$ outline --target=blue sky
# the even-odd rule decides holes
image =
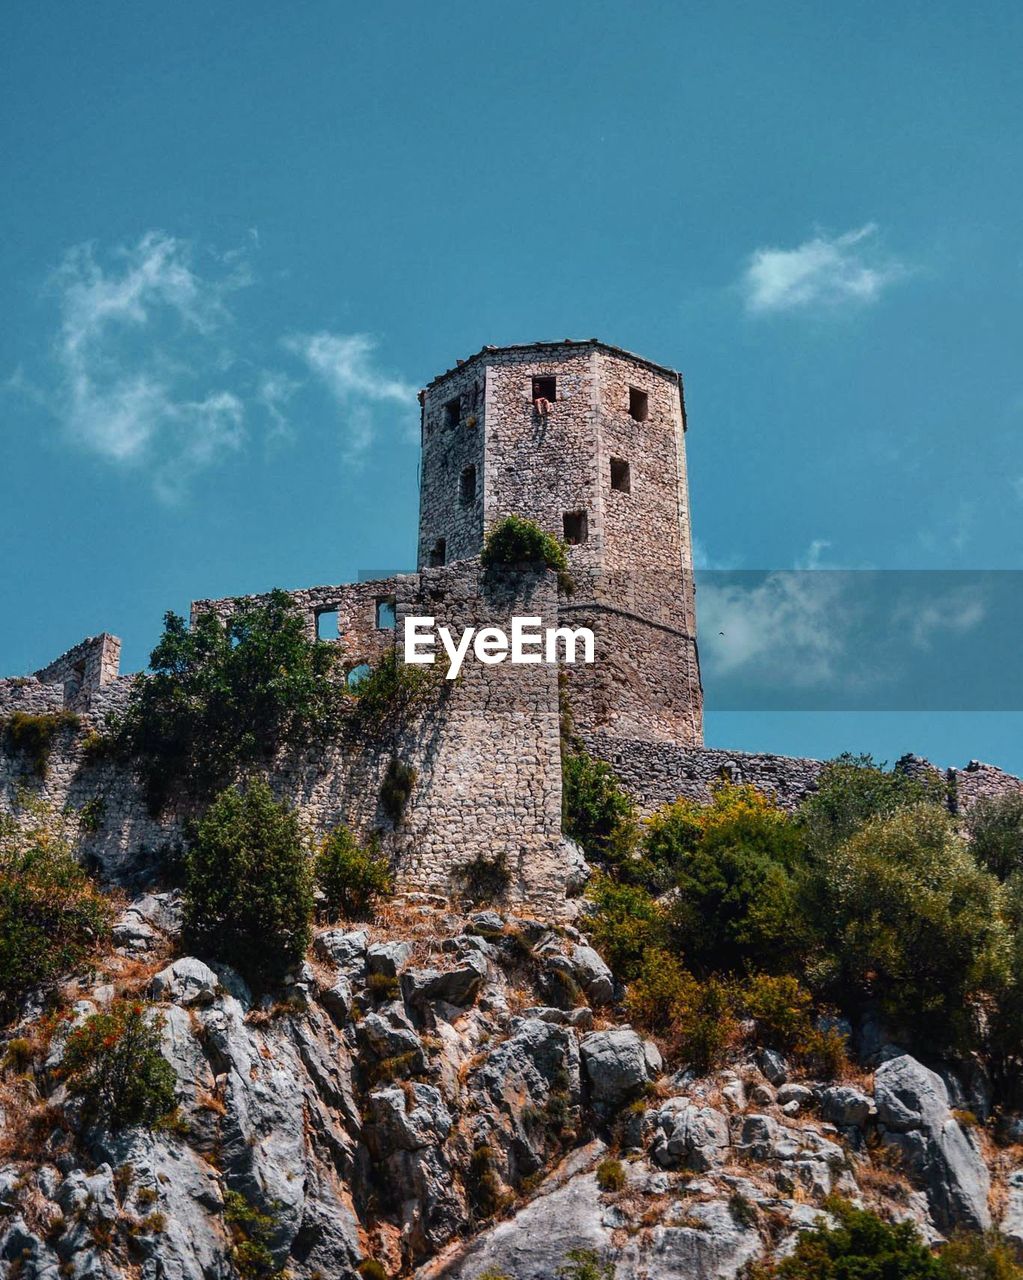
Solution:
[[[185,610],[190,598],[324,582],[412,564],[417,510],[415,389],[484,343],[596,335],[684,371],[694,527],[703,564],[730,567],[1023,568],[1023,372],[1020,349],[1023,290],[1023,12],[1017,4],[609,4],[215,3],[70,5],[39,0],[4,14],[0,267],[6,314],[0,341],[5,477],[0,533],[4,579],[0,671],[29,671],[85,635],[106,628],[124,637],[126,670],[143,666],[166,608]],[[707,737],[713,744],[829,755],[847,747],[892,758],[911,748],[947,764],[977,756],[1023,771],[1019,714],[710,712]]]

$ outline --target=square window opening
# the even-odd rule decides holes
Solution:
[[[377,598],[375,605],[375,625],[377,629],[387,629],[392,630],[396,628],[396,601],[394,596]]]
[[[586,510],[571,512],[566,512],[563,516],[564,540],[569,546],[582,544],[587,541],[588,533],[588,520]]]
[[[438,538],[433,545],[429,553],[429,567],[440,567],[444,565],[446,561],[446,542],[444,538]]]
[[[532,399],[534,403],[540,401],[555,402],[557,386],[555,376],[533,376],[532,381]]]
[[[324,610],[316,613],[316,627],[318,640],[335,641],[339,638],[339,616],[337,610]]]
[[[444,407],[445,425],[449,427],[457,427],[459,423],[461,415],[461,402],[460,397],[456,397],[446,402]]]
[[[648,393],[640,389],[629,386],[629,414],[634,420],[642,422],[647,420],[649,413],[649,406]]]
[[[473,464],[462,470],[460,478],[460,497],[462,502],[467,504],[475,501],[477,484],[476,475],[476,468]]]
[[[611,489],[626,493],[631,492],[630,466],[628,461],[618,458],[610,458],[610,473]]]

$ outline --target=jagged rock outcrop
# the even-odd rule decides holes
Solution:
[[[992,1223],[989,1208],[990,1176],[973,1135],[962,1127],[950,1109],[947,1089],[941,1077],[906,1054],[882,1062],[875,1075],[875,1098],[878,1121],[885,1143],[899,1150],[909,1169],[925,1183],[930,1211],[937,1225],[944,1230],[960,1227],[986,1231]]]

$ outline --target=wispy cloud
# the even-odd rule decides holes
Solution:
[[[242,250],[211,261],[215,274],[204,276],[195,269],[189,244],[153,230],[132,246],[116,250],[102,261],[93,245],[80,245],[69,251],[50,281],[60,310],[60,326],[54,349],[58,373],[56,391],[48,399],[71,440],[108,461],[123,467],[145,468],[161,498],[177,498],[192,474],[239,447],[244,435],[245,407],[238,394],[218,382],[231,357],[218,338],[230,325],[228,295],[252,279]]]
[[[410,438],[415,425],[416,388],[410,383],[381,369],[376,361],[376,340],[365,333],[341,334],[321,331],[314,333],[294,333],[284,339],[284,346],[302,361],[327,390],[341,411],[344,455],[348,461],[356,462],[362,459],[370,446],[385,428],[385,420],[398,427],[400,435]]]
[[[818,307],[875,303],[887,287],[907,273],[904,265],[893,259],[884,257],[877,247],[877,224],[869,223],[859,228],[834,237],[820,234],[791,249],[772,247],[758,248],[749,258],[741,283],[747,311],[758,315]]]

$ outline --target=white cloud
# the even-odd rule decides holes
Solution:
[[[700,633],[708,639],[700,645],[714,674],[726,676],[753,669],[767,681],[777,681],[800,687],[821,685],[832,681],[840,669],[849,623],[840,575],[781,571],[762,578],[742,575],[718,581],[703,579],[698,600]]]
[[[344,454],[349,461],[358,461],[381,432],[383,414],[397,421],[403,435],[411,439],[416,423],[415,411],[417,390],[411,383],[382,371],[375,362],[376,341],[366,333],[338,334],[322,331],[310,334],[291,334],[284,341],[285,347],[299,358],[326,388],[341,410],[345,435]]]
[[[49,401],[72,440],[113,464],[146,469],[160,497],[177,498],[190,476],[240,446],[244,435],[244,405],[239,395],[215,383],[233,358],[219,339],[232,320],[225,299],[252,278],[241,250],[213,259],[219,275],[207,279],[195,270],[187,243],[153,230],[131,247],[115,250],[104,267],[91,244],[72,248],[51,280],[62,318],[54,350],[59,372],[58,388]]]
[[[885,288],[905,274],[905,266],[892,259],[883,259],[876,247],[876,224],[870,223],[835,238],[819,235],[792,249],[772,247],[759,248],[751,255],[742,279],[746,308],[752,314],[766,314],[802,308],[872,303],[878,299]]]

